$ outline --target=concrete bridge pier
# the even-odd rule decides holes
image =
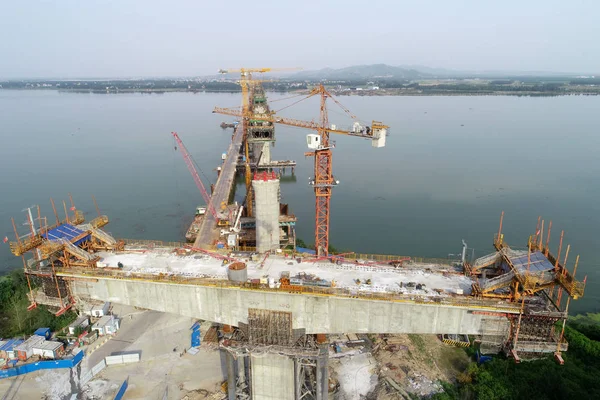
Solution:
[[[252,385],[251,400],[299,400],[303,399],[324,400],[328,399],[328,364],[327,345],[325,344],[320,350],[317,356],[299,354],[295,356],[282,355],[276,353],[256,354],[251,356],[251,379]]]
[[[226,353],[227,375],[227,384],[228,400],[236,400],[236,394],[237,382],[236,375],[233,355],[229,352],[224,352]]]
[[[251,382],[251,376],[250,359],[249,354],[242,351],[234,353],[222,349],[226,362],[227,376],[227,400],[250,400],[252,391]]]
[[[319,355],[317,359],[316,372],[316,378],[317,400],[327,400],[328,396],[328,385],[329,381],[328,376],[328,343],[323,343],[319,345]]]

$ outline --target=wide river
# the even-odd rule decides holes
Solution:
[[[358,252],[434,257],[443,257],[460,252],[463,238],[478,257],[492,251],[492,243],[503,209],[505,241],[525,249],[528,235],[534,233],[538,216],[553,222],[551,241],[556,253],[560,230],[565,230],[565,244],[572,244],[568,262],[571,270],[577,254],[581,255],[577,276],[588,281],[584,298],[572,303],[572,312],[600,310],[600,134],[600,97],[571,96],[549,98],[453,96],[449,97],[340,97],[341,102],[360,118],[381,120],[391,126],[386,148],[372,148],[369,142],[355,137],[336,136],[333,167],[340,184],[333,193],[330,236],[333,246]],[[0,235],[14,239],[10,218],[14,216],[20,231],[26,233],[24,208],[38,203],[51,224],[54,218],[49,198],[54,197],[62,216],[63,202],[71,192],[77,206],[92,217],[96,212],[90,195],[96,196],[100,209],[112,219],[106,229],[117,237],[182,241],[195,207],[203,202],[169,132],[177,130],[201,170],[206,183],[216,180],[215,170],[230,139],[231,130],[222,130],[218,124],[231,118],[210,113],[215,105],[230,107],[240,105],[240,94],[80,94],[51,91],[0,91]],[[297,159],[296,178],[282,182],[282,198],[298,218],[297,235],[307,242],[314,242],[314,195],[307,181],[312,175],[312,158],[305,158],[307,130],[281,126],[276,129],[277,145],[272,149],[273,159]],[[281,111],[280,115],[309,120],[318,117],[318,102],[310,99]],[[22,266],[21,260],[10,255],[8,244],[0,243],[0,272]],[[285,100],[289,95],[270,94],[273,109],[278,110],[298,99]],[[341,109],[331,106],[330,122],[342,126],[349,123]],[[235,197],[243,198],[243,186],[239,186]]]

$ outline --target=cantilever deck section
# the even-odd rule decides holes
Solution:
[[[237,162],[241,147],[243,138],[243,129],[239,124],[235,130],[233,139],[228,149],[226,158],[222,166],[221,172],[215,186],[210,200],[210,204],[215,210],[219,210],[223,202],[227,204],[235,178]],[[218,232],[214,224],[216,222],[211,218],[203,218],[194,246],[198,248],[207,248],[211,246]]]
[[[520,308],[513,304],[486,300],[480,301],[463,296],[459,298],[449,297],[443,301],[410,299],[412,297],[380,293],[349,293],[343,289],[304,287],[302,294],[283,289],[262,288],[233,283],[226,280],[208,280],[205,284],[202,279],[170,277],[163,275],[147,275],[95,269],[83,273],[73,270],[61,270],[58,275],[70,278],[70,288],[73,294],[79,298],[99,300],[135,306],[197,318],[235,326],[249,323],[249,309],[257,309],[292,313],[292,329],[304,329],[305,334],[355,332],[360,333],[400,333],[441,334],[448,332],[477,335],[483,333],[482,325],[485,320],[503,321],[506,313],[518,314]]]

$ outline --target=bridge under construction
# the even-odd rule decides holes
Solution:
[[[222,333],[219,346],[227,355],[229,399],[327,399],[328,334],[346,333],[468,334],[476,337],[482,353],[504,353],[516,361],[551,354],[562,364],[561,353],[569,348],[563,334],[570,302],[583,296],[586,279],[576,280],[579,257],[569,259],[570,245],[563,248],[563,232],[556,254],[549,249],[552,228],[539,218],[533,234],[523,240],[521,246],[509,245],[502,232],[503,214],[497,231],[489,233],[496,251],[475,260],[469,259],[465,241],[461,257],[454,260],[349,253],[329,254],[329,196],[337,183],[332,174],[330,132],[368,138],[376,148],[385,145],[387,126],[374,121],[370,126],[358,124],[347,130],[328,124],[325,100],[331,97],[324,87],[315,88],[309,95],[321,96],[321,123],[311,123],[278,117],[269,108],[261,86],[250,74],[264,70],[242,70],[243,100],[241,110],[223,109],[215,110],[240,118],[211,194],[194,243],[168,243],[114,238],[102,229],[110,220],[96,207],[98,216],[88,222],[70,197],[70,204],[63,202],[64,218],[60,218],[52,200],[55,223],[49,223],[38,207],[26,209],[27,233],[15,232],[15,241],[10,243],[12,253],[22,258],[33,308],[45,303],[59,315],[88,301],[101,300],[189,316],[218,323]],[[311,156],[315,157],[315,176],[311,182],[316,195],[315,252],[295,247],[295,218],[280,201],[278,165],[292,167],[296,163],[271,161],[270,151],[276,123],[309,128],[319,132],[307,138]],[[242,170],[247,184],[244,204],[230,203],[236,170]],[[205,189],[182,142],[179,147],[201,192]]]

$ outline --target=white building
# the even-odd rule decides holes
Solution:
[[[109,316],[104,316],[99,320],[92,326],[92,330],[96,330],[100,336],[112,334],[115,334],[119,328],[119,320],[111,315]]]
[[[46,341],[44,337],[36,335],[34,335],[29,338],[19,345],[14,347],[14,350],[17,355],[18,359],[22,361],[25,361],[30,358],[33,354],[33,348]]]
[[[32,347],[32,351],[34,355],[38,355],[43,358],[50,359],[55,359],[63,352],[64,348],[62,343],[53,341],[44,341],[39,343]]]
[[[89,317],[87,316],[81,316],[68,326],[69,333],[70,335],[74,335],[75,334],[75,330],[79,327],[84,328],[84,329],[89,326]]]
[[[110,308],[110,302],[107,302],[102,305],[98,305],[92,306],[92,307],[89,311],[85,311],[85,314],[88,315],[95,317],[102,317],[108,314],[108,312]]]

